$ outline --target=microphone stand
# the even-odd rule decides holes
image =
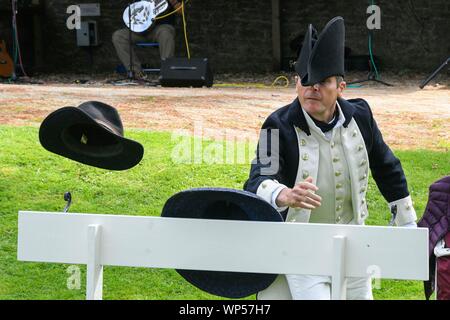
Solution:
[[[386,86],[393,86],[393,85],[378,79],[378,72],[374,73],[373,68],[374,66],[371,64],[376,64],[372,61],[371,60],[370,66],[370,70],[367,76],[367,79],[358,80],[346,83],[349,85],[366,82],[373,81],[382,84]],[[369,29],[369,43],[371,49],[371,46],[373,31]],[[370,48],[370,55],[371,59],[374,59]]]
[[[16,14],[18,13],[17,6],[17,0],[13,0],[11,1],[12,11],[12,27],[14,32],[13,36],[13,40],[14,44],[13,47],[13,51],[17,51],[16,50],[17,43],[15,30],[17,30]],[[13,71],[11,77],[13,81],[19,80],[18,79],[16,72],[17,62],[15,58],[13,58]],[[17,56],[16,55],[15,52],[13,52],[13,57]]]
[[[128,78],[130,81],[134,81],[135,80],[134,76],[133,65],[132,44],[132,32],[131,28],[132,24],[131,17],[131,5],[133,1],[134,0],[130,0],[128,5],[129,11],[128,9],[129,26],[128,24],[129,34],[129,55],[130,59],[129,60],[130,64],[130,68],[128,72]]]

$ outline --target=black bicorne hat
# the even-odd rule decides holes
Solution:
[[[161,216],[165,217],[211,219],[283,222],[282,216],[268,203],[254,194],[246,191],[222,188],[197,188],[184,191],[174,195],[165,203]],[[230,298],[242,298],[258,292],[265,289],[274,282],[277,275],[273,274],[233,272],[188,270],[179,270],[178,268],[177,272],[186,280],[198,288],[209,293],[220,296]]]
[[[319,36],[315,28],[310,24],[305,36],[301,52],[295,65],[295,69],[301,78],[301,84],[304,86],[311,86],[331,76],[345,76],[345,32],[344,19],[341,17],[336,17],[329,21]]]
[[[64,107],[53,112],[42,122],[39,132],[39,138],[43,147],[49,151],[84,164],[105,169],[114,170],[123,170],[131,168],[140,162],[143,156],[144,149],[142,145],[132,140],[124,138],[122,122],[118,113],[115,108],[101,102],[94,101],[90,101],[82,104],[77,107]]]

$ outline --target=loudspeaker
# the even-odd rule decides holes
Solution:
[[[200,87],[204,86],[211,87],[213,83],[213,75],[209,66],[208,59],[206,58],[193,58],[189,59],[185,58],[170,58],[162,60],[161,69],[159,78],[161,86],[166,87]]]

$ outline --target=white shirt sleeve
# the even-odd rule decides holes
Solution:
[[[283,189],[288,188],[284,185],[280,185],[277,189],[276,188],[272,195],[272,203],[271,201],[272,206],[280,212],[285,210],[289,207],[288,206],[280,207],[277,206],[276,201],[277,198],[280,193]]]
[[[267,179],[262,182],[259,186],[256,194],[274,207],[279,212],[283,211],[288,207],[278,207],[276,204],[276,199],[281,191],[282,190],[288,187],[283,184],[282,184],[275,180],[269,179]]]

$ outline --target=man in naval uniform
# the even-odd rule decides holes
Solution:
[[[330,21],[319,35],[313,26],[309,25],[299,57],[295,65],[297,98],[290,104],[277,110],[266,119],[261,130],[256,159],[252,163],[249,178],[243,188],[255,193],[276,208],[284,217],[286,222],[298,222],[363,225],[368,216],[366,198],[369,174],[369,168],[378,187],[393,213],[391,223],[400,226],[415,227],[417,219],[401,164],[384,141],[368,103],[362,99],[343,100],[342,94],[346,86],[344,80],[344,52],[345,30],[343,17],[336,17]],[[331,299],[331,277],[308,275],[279,275],[273,284],[258,294],[258,299]],[[373,299],[370,276],[366,278],[347,278],[346,299]]]

